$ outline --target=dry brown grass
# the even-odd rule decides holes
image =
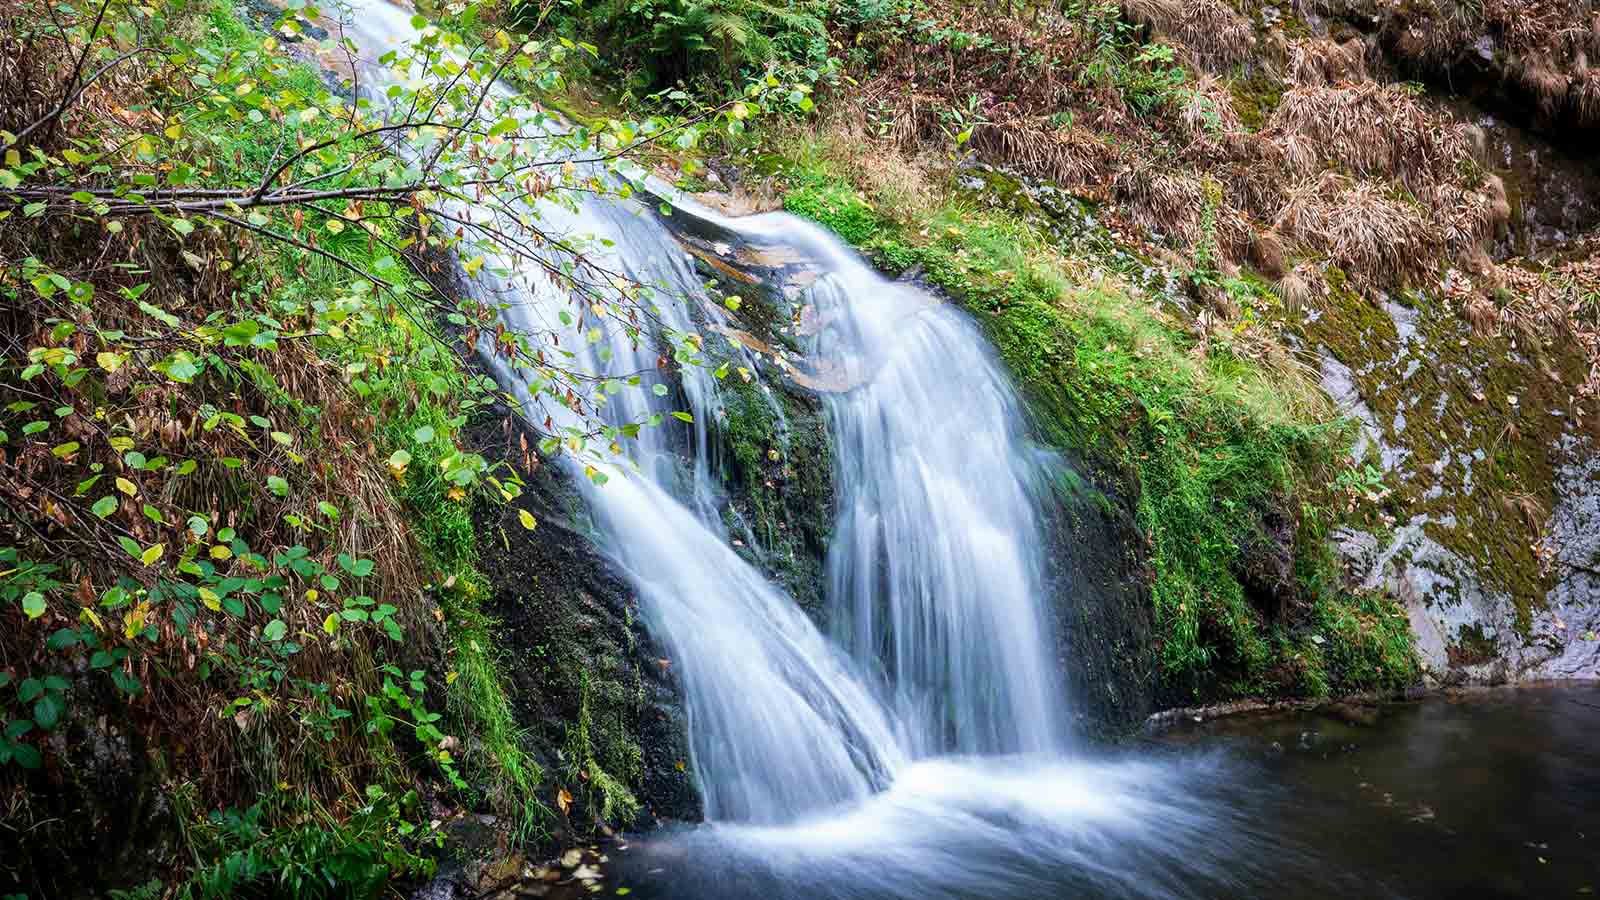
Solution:
[[[895,110],[892,144],[910,154],[949,143],[936,111],[980,96],[988,123],[975,129],[969,146],[982,160],[1054,182],[1110,206],[1109,215],[1188,264],[1202,246],[1215,249],[1218,267],[1247,263],[1278,283],[1286,305],[1297,307],[1317,296],[1326,266],[1338,266],[1360,290],[1426,285],[1452,266],[1483,280],[1497,277],[1488,252],[1512,213],[1502,182],[1484,174],[1484,133],[1408,87],[1373,81],[1372,45],[1360,39],[1288,38],[1275,28],[1270,45],[1256,39],[1238,4],[1216,0],[1123,0],[1122,16],[1172,44],[1190,70],[1188,83],[1137,113],[1098,46],[1085,40],[1096,29],[1046,10],[1034,22],[992,11],[986,16],[936,3],[947,26],[974,29],[1061,65],[1001,70],[978,56],[897,45],[859,92],[858,102]],[[1595,93],[1582,102],[1583,116],[1600,115],[1600,80],[1588,68],[1584,49],[1600,39],[1592,4],[1578,15],[1573,0],[1434,2],[1395,6],[1372,0],[1306,0],[1323,16],[1403,22],[1410,35],[1384,31],[1378,42],[1413,41],[1419,57],[1462,53],[1461,35],[1490,32],[1522,61],[1548,57],[1557,73],[1578,72]],[[1408,15],[1427,8],[1426,22]],[[1228,64],[1246,59],[1246,71]]]
[[[1151,29],[1155,34],[1172,39],[1179,44],[1186,59],[1201,68],[1215,71],[1224,70],[1249,60],[1255,45],[1255,31],[1251,21],[1222,0],[1126,0],[1121,6],[1126,18]]]
[[[1302,87],[1326,87],[1348,82],[1363,82],[1369,80],[1365,58],[1365,49],[1360,41],[1353,39],[1340,43],[1324,38],[1295,40],[1289,47],[1287,73],[1290,80]]]
[[[1292,156],[1302,167],[1312,157],[1367,177],[1398,177],[1415,193],[1421,193],[1459,162],[1468,159],[1470,146],[1462,129],[1422,105],[1416,98],[1399,86],[1368,83],[1343,87],[1297,88],[1287,91],[1268,123],[1269,129],[1305,140],[1306,146],[1296,148]]]
[[[1600,69],[1587,69],[1582,72],[1580,79],[1572,87],[1570,92],[1571,104],[1574,115],[1580,125],[1589,128],[1600,128]]]
[[[1270,279],[1281,279],[1289,274],[1287,249],[1281,237],[1274,230],[1252,232],[1250,246],[1250,261],[1260,273]]]
[[[1429,224],[1427,211],[1414,204],[1392,198],[1383,186],[1330,173],[1293,191],[1274,224],[1278,230],[1295,241],[1299,248],[1325,257],[1358,279],[1374,284],[1415,280],[1430,270],[1440,248]]]
[[[1120,158],[1120,152],[1104,136],[1080,127],[1052,127],[1044,116],[1023,120],[1013,120],[1003,127],[981,128],[973,136],[974,149],[986,158],[1022,171],[1040,174],[1070,188],[1086,188],[1095,184],[1100,176]]]
[[[1180,130],[1190,142],[1213,148],[1231,136],[1240,136],[1246,130],[1235,107],[1231,93],[1221,79],[1212,75],[1202,75],[1180,94],[1175,113]]]
[[[1202,178],[1191,172],[1173,171],[1149,165],[1133,164],[1115,175],[1112,186],[1113,196],[1126,210],[1135,223],[1147,231],[1178,238],[1183,246],[1194,246],[1203,236],[1201,230],[1202,213],[1206,202]]]
[[[1315,273],[1310,265],[1302,263],[1287,271],[1274,285],[1274,290],[1283,304],[1286,311],[1292,315],[1297,315],[1308,307],[1317,294],[1316,289],[1317,282]]]

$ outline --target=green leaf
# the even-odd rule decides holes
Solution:
[[[105,518],[115,512],[118,506],[118,499],[114,494],[104,496],[93,505],[91,509],[94,514],[101,518]]]
[[[286,496],[289,490],[289,486],[286,480],[278,476],[269,476],[266,481],[267,486],[270,491],[276,495],[281,497]]]
[[[177,351],[165,360],[154,367],[163,372],[170,378],[181,383],[190,383],[200,370],[192,354],[186,351]]]
[[[40,768],[42,764],[42,758],[36,748],[31,745],[18,743],[12,747],[13,760],[24,769],[33,770]]]
[[[413,432],[413,438],[416,443],[423,444],[431,442],[435,436],[435,430],[430,426],[421,426]]]
[[[34,722],[42,729],[48,731],[53,729],[59,721],[61,713],[64,709],[64,703],[60,695],[55,693],[46,693],[35,702],[32,709]]]
[[[281,445],[288,446],[293,444],[293,438],[289,434],[279,431],[273,431],[270,433],[271,439]]]
[[[209,524],[205,517],[198,515],[191,515],[187,521],[188,529],[197,537],[205,537],[209,531]]]
[[[679,420],[692,423],[694,420],[691,413],[680,411],[674,411],[670,414]]]
[[[286,634],[287,628],[284,622],[278,619],[274,619],[263,628],[263,637],[270,641],[281,641]]]
[[[30,591],[22,598],[22,608],[29,619],[37,619],[46,611],[46,605],[44,595],[37,591]]]
[[[44,684],[36,678],[28,678],[23,680],[18,687],[17,698],[21,703],[28,703],[44,693]]]

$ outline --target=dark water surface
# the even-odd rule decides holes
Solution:
[[[612,852],[602,896],[622,889],[643,900],[1000,898],[1008,900],[1078,897],[1542,898],[1591,896],[1600,889],[1600,686],[1564,686],[1484,691],[1374,709],[1242,717],[1181,726],[1132,751],[1059,760],[946,760],[918,764],[900,775],[892,789],[857,807],[782,827],[703,826],[637,838]]]

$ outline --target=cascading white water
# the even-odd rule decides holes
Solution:
[[[708,820],[779,822],[863,797],[886,782],[902,761],[890,719],[851,661],[826,640],[795,605],[734,553],[717,515],[719,498],[705,462],[706,424],[714,420],[717,402],[715,381],[705,369],[689,365],[681,370],[678,391],[661,396],[651,389],[662,376],[648,373],[639,387],[608,395],[592,414],[618,424],[660,416],[662,427],[641,429],[631,460],[603,466],[608,482],[597,487],[574,461],[573,475],[594,511],[604,549],[622,568],[638,592],[649,628],[665,645],[685,695],[693,766]],[[633,200],[584,197],[575,210],[547,201],[527,209],[545,232],[566,235],[583,246],[590,262],[653,289],[659,328],[691,332],[690,309],[705,298],[688,256],[648,210]],[[565,365],[596,378],[658,372],[655,339],[634,340],[621,329],[603,328],[592,338],[583,319],[588,305],[539,273],[520,273],[511,258],[490,259],[467,284],[480,299],[498,306],[508,329],[553,337],[573,356]],[[373,59],[413,34],[408,14],[386,3],[370,3],[346,23],[347,32]],[[486,344],[484,357],[502,384],[521,395],[536,426],[552,411],[556,430],[585,424],[577,413],[563,407],[536,406],[524,374]],[[695,422],[686,429],[665,414],[686,404]],[[673,447],[686,445],[694,457],[684,466]],[[367,84],[383,85],[386,72],[372,68]]]
[[[719,513],[724,504],[707,460],[719,384],[703,367],[684,366],[671,381],[657,369],[654,334],[636,340],[616,329],[579,333],[586,305],[542,276],[518,274],[511,258],[490,259],[470,281],[470,290],[500,308],[506,327],[559,342],[572,366],[595,377],[640,375],[641,385],[605,395],[591,416],[633,423],[687,405],[695,422],[643,429],[628,458],[605,466],[608,482],[597,486],[572,462],[607,552],[635,587],[652,633],[664,644],[685,696],[693,770],[711,827],[661,839],[617,862],[645,898],[855,898],[868,899],[1221,896],[1235,893],[1247,865],[1233,851],[1268,846],[1215,799],[1224,782],[1212,759],[1174,765],[1066,757],[1041,599],[1041,527],[1030,487],[1038,468],[1021,435],[1016,400],[978,333],[966,318],[911,287],[888,283],[817,227],[778,214],[730,221],[683,202],[682,212],[709,218],[755,242],[797,249],[820,270],[809,297],[823,326],[813,346],[814,361],[852,386],[826,400],[836,451],[839,516],[827,568],[835,636],[825,637],[793,602],[735,554]],[[657,330],[690,331],[702,288],[685,253],[653,214],[634,201],[588,198],[573,209],[544,201],[526,210],[546,233],[599,238],[584,250],[607,269],[656,288]],[[380,0],[369,0],[346,27],[368,62],[412,37],[409,14]],[[532,404],[525,376],[485,345],[484,357],[504,385]],[[582,416],[550,405],[555,430],[582,424]],[[492,215],[463,202],[447,209],[460,219]],[[385,71],[374,65],[363,81],[381,86]],[[747,355],[740,363],[757,370],[768,363]]]
[[[817,355],[837,368],[871,368],[864,385],[828,401],[838,446],[841,515],[828,570],[847,655],[822,635],[792,602],[733,552],[717,513],[721,500],[705,466],[706,430],[717,408],[716,383],[702,367],[683,367],[680,393],[694,417],[693,435],[672,435],[668,426],[641,431],[633,465],[609,465],[603,488],[579,477],[601,529],[605,550],[623,567],[639,593],[651,627],[668,647],[685,691],[695,772],[710,820],[778,823],[857,799],[888,783],[907,759],[945,752],[1039,752],[1053,746],[1056,696],[1047,664],[1038,613],[1040,535],[1023,479],[1015,402],[971,325],[919,292],[885,282],[814,226],[789,217],[771,215],[748,223],[720,222],[762,240],[788,239],[812,254],[825,274],[812,293],[828,327],[817,343]],[[532,207],[542,228],[585,237],[591,260],[656,289],[661,327],[691,332],[690,309],[705,298],[687,256],[655,217],[632,200],[588,198],[574,211],[549,202]],[[654,371],[658,348],[611,328],[595,341],[584,335],[580,303],[541,274],[517,275],[511,259],[491,260],[469,284],[481,299],[498,305],[508,329],[558,336],[576,368],[594,377]],[[678,398],[649,391],[654,375],[639,388],[609,396],[599,414],[618,424],[667,413]],[[395,7],[378,4],[350,24],[359,45],[387,48],[410,33],[409,17]],[[534,411],[522,374],[497,353],[485,352],[500,381],[519,390]],[[672,449],[675,439],[692,450],[687,479]],[[557,409],[556,427],[580,424],[576,414]]]
[[[752,239],[782,242],[812,255],[823,273],[807,291],[821,325],[813,353],[820,368],[849,373],[852,389],[826,397],[835,450],[839,511],[828,561],[828,593],[836,637],[861,664],[880,668],[910,755],[1041,752],[1058,747],[1057,709],[1064,703],[1051,667],[1041,605],[1044,538],[1032,490],[1038,455],[1026,446],[1017,399],[982,337],[968,318],[915,287],[887,282],[821,228],[787,215],[767,215],[731,224]]]

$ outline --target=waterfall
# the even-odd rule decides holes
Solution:
[[[1058,748],[1061,694],[1048,651],[1050,640],[1041,605],[1044,538],[1033,489],[1040,462],[1020,429],[1023,418],[1013,389],[982,336],[967,316],[914,287],[888,282],[828,232],[790,215],[769,214],[721,223],[755,243],[781,246],[807,254],[821,274],[805,291],[818,324],[812,350],[814,368],[843,373],[851,389],[826,395],[828,418],[834,442],[839,510],[827,567],[832,636],[875,678],[899,725],[905,753],[918,758],[946,753],[985,754],[1047,751]]]
[[[570,367],[597,379],[642,373],[638,387],[602,394],[589,414],[616,425],[653,418],[665,424],[642,430],[628,457],[599,466],[603,479],[591,479],[570,462],[600,532],[600,544],[636,589],[648,626],[665,647],[685,693],[692,763],[708,820],[765,824],[790,822],[859,802],[892,784],[913,760],[948,754],[1038,753],[1058,746],[1058,705],[1040,608],[1042,535],[1029,488],[1032,464],[1023,446],[1016,400],[976,329],[961,315],[914,288],[888,283],[816,226],[782,214],[727,221],[685,202],[680,208],[761,242],[798,248],[812,257],[821,276],[808,291],[824,326],[813,345],[816,362],[853,373],[853,387],[827,399],[828,418],[836,443],[840,514],[826,570],[838,633],[827,637],[779,590],[735,553],[719,515],[723,499],[707,464],[709,433],[720,403],[717,382],[703,366],[683,366],[674,385],[657,369],[661,335],[694,331],[693,308],[708,301],[688,255],[651,211],[633,199],[584,195],[574,207],[538,200],[526,209],[545,230],[582,242],[589,262],[654,290],[655,322],[643,338],[584,322],[587,305],[539,272],[518,272],[513,259],[491,259],[468,280],[468,290],[498,308],[505,327],[561,346]],[[572,410],[535,407],[537,389],[485,339],[483,357],[501,383],[520,396],[534,425],[556,431],[585,424]],[[384,51],[412,34],[407,14],[387,4],[370,4],[348,27],[360,47]],[[486,214],[460,202],[450,211],[462,220]],[[684,426],[666,415],[687,406],[693,422]],[[366,83],[383,85],[384,70],[373,68]]]

